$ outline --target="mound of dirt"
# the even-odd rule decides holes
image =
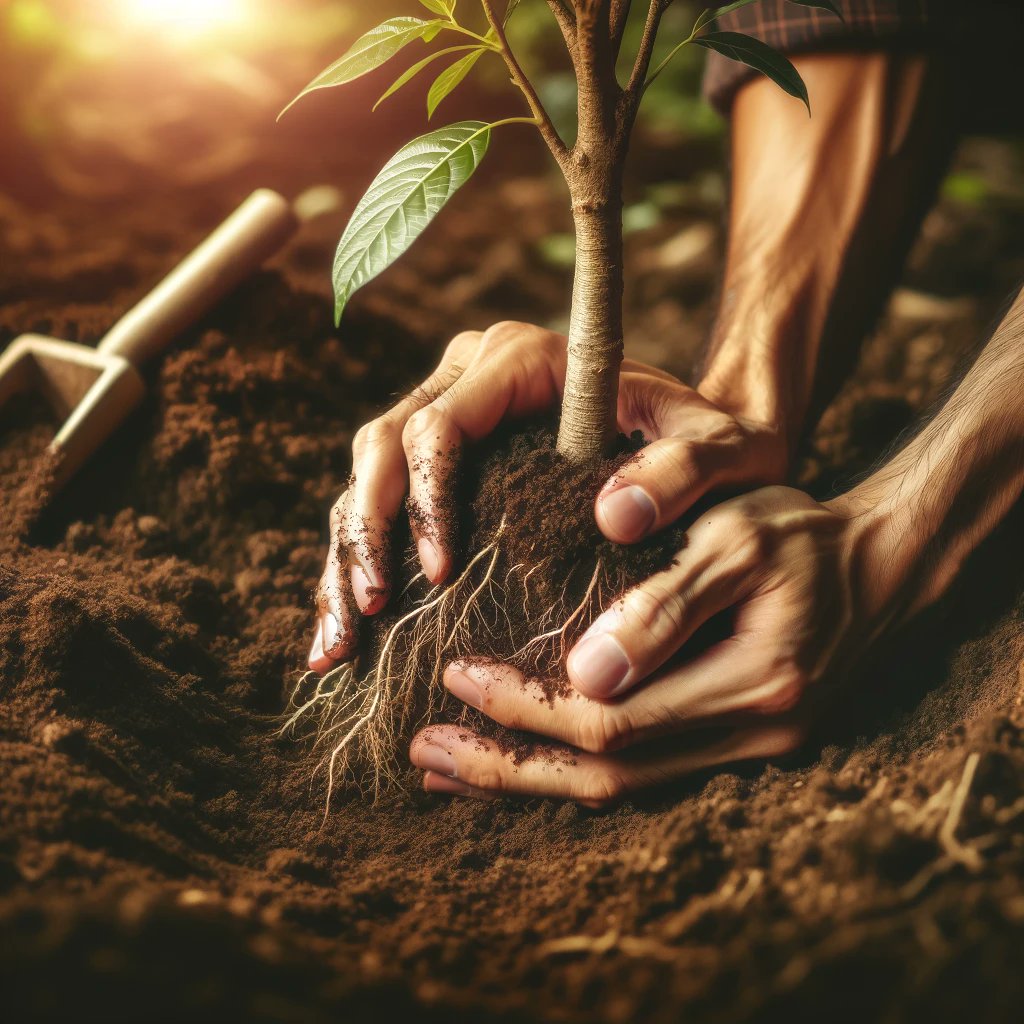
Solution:
[[[340,222],[327,220],[221,307],[152,370],[143,408],[26,535],[8,521],[0,547],[0,990],[9,1019],[377,1020],[632,1021],[795,1019],[1006,1019],[1024,998],[1019,952],[1024,938],[1024,744],[1019,517],[987,546],[960,589],[903,656],[879,659],[822,741],[792,763],[719,772],[603,815],[544,801],[481,803],[393,793],[374,806],[355,795],[339,797],[325,820],[322,787],[310,783],[308,749],[277,737],[285,700],[304,664],[328,508],[348,471],[348,447],[354,428],[427,369],[445,333],[515,314],[550,321],[560,314],[566,274],[546,265],[535,246],[564,213],[540,181],[520,178],[503,188],[470,190],[404,264],[357,301],[336,333],[319,268],[327,267]],[[158,200],[91,210],[2,207],[4,243],[18,270],[3,286],[0,341],[30,329],[93,340],[235,197],[205,197],[170,221]],[[945,371],[981,330],[993,306],[981,300],[967,314],[891,315],[865,353],[864,369],[831,409],[807,454],[802,477],[820,491],[862,464],[938,393]],[[948,204],[934,217],[910,272],[916,288],[957,276],[949,260],[979,260],[949,240],[985,228],[992,297],[1018,268],[1007,255],[1020,224],[1004,213],[965,214]],[[649,350],[679,322],[681,345],[663,352],[670,367],[687,363],[712,304],[705,276],[678,302],[668,299],[677,267],[648,271],[630,297],[630,330]],[[1,499],[12,511],[55,424],[38,401],[11,403],[0,416]],[[713,235],[718,214],[685,204],[629,243],[635,258],[700,223]],[[445,265],[452,285],[423,292]]]

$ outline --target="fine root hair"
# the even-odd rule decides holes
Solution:
[[[310,734],[318,755],[315,773],[325,778],[327,806],[339,785],[353,785],[376,798],[386,789],[402,788],[402,748],[421,725],[434,721],[462,721],[467,713],[463,705],[448,695],[441,680],[445,666],[458,659],[510,663],[528,678],[564,679],[564,662],[573,644],[606,603],[625,589],[629,582],[610,570],[597,554],[568,573],[556,570],[550,557],[531,565],[521,561],[510,564],[502,545],[504,520],[490,542],[471,555],[455,581],[431,587],[420,572],[413,577],[387,619],[375,617],[376,634],[370,654],[340,665],[319,678],[307,672],[295,687],[282,732]],[[416,561],[410,556],[408,570]]]

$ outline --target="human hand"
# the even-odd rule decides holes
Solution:
[[[427,791],[483,797],[509,793],[568,798],[598,806],[633,791],[726,762],[785,755],[802,744],[814,706],[839,682],[891,618],[909,577],[889,558],[875,525],[855,514],[850,498],[821,505],[799,490],[771,486],[732,499],[701,515],[686,533],[686,543],[672,565],[627,593],[600,616],[568,655],[567,668],[572,691],[549,701],[540,682],[528,680],[510,666],[473,663],[448,665],[443,681],[451,693],[506,727],[528,731],[575,748],[544,747],[518,764],[494,742],[457,726],[428,726],[414,738],[411,761],[423,771]],[[705,622],[724,610],[732,613],[731,635],[691,658],[670,661]]]
[[[360,429],[354,437],[352,479],[330,513],[330,550],[317,593],[317,620],[308,666],[321,674],[349,656],[356,645],[359,615],[372,615],[384,608],[391,591],[390,531],[408,489],[412,529],[424,574],[433,584],[444,582],[453,566],[451,477],[463,443],[483,439],[505,418],[524,417],[551,410],[561,396],[565,376],[566,338],[530,324],[504,322],[484,332],[466,332],[453,339],[432,377],[383,415]],[[675,520],[710,488],[780,481],[786,473],[787,451],[775,426],[726,412],[665,372],[628,359],[622,363],[617,420],[622,432],[642,431],[652,442],[618,470],[597,496],[595,510],[598,526],[611,540],[635,542]]]

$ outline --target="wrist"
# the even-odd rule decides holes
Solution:
[[[861,485],[825,503],[825,507],[845,521],[838,551],[851,602],[853,616],[861,625],[866,642],[872,642],[884,633],[905,623],[922,604],[918,599],[922,594],[922,570],[927,564],[927,540],[908,517],[894,512],[888,500],[894,495],[885,482],[870,478]]]
[[[772,467],[771,478],[780,483],[788,478],[803,430],[806,405],[800,399],[799,389],[788,386],[781,369],[781,347],[768,342],[755,352],[750,346],[726,340],[717,345],[696,387],[698,393],[717,408],[733,417],[757,437],[759,446]]]
[[[1010,509],[1024,490],[1023,450],[1021,444],[995,446],[982,456],[976,438],[967,427],[961,436],[942,430],[944,438],[956,437],[953,442],[939,446],[928,430],[890,463],[847,493],[826,503],[831,510],[846,519],[846,553],[860,586],[867,594],[866,611],[876,619],[904,621],[939,600],[950,589],[970,555]]]

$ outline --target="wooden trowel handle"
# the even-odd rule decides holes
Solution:
[[[241,205],[145,297],[116,323],[97,346],[98,351],[121,356],[136,366],[158,353],[281,247],[300,223],[288,201],[273,190],[259,189],[251,194]]]

